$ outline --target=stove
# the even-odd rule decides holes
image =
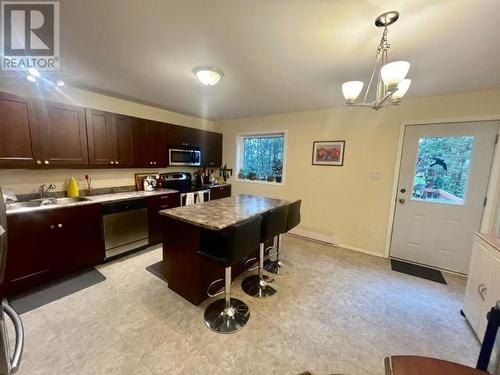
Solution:
[[[162,187],[177,190],[181,193],[181,206],[204,202],[210,200],[210,190],[208,186],[193,184],[191,173],[187,172],[170,172],[168,173],[159,174],[162,181]]]

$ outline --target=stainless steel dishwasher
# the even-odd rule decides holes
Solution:
[[[103,204],[102,208],[104,237],[106,254],[106,259],[132,250],[147,246],[149,242],[148,227],[147,206],[144,199],[129,200],[107,203]]]

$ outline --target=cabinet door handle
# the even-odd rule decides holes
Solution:
[[[110,161],[110,164],[114,164],[114,161]]]
[[[167,199],[170,197],[167,195],[164,195],[160,196],[160,199]]]
[[[49,161],[45,160],[44,162],[47,166],[49,163]]]
[[[42,164],[41,160],[37,160],[36,163],[37,164],[39,165]]]
[[[478,287],[478,293],[483,301],[485,301],[485,295],[482,293],[486,293],[487,289],[484,285],[485,284],[480,284]]]
[[[56,227],[54,225],[50,225],[50,229],[54,229]]]
[[[169,205],[167,204],[163,205],[160,205],[159,208],[161,209],[165,209],[169,208]]]
[[[481,291],[481,297],[483,300],[484,302],[486,299],[486,294],[488,289],[487,287],[483,287],[483,289]]]
[[[119,161],[114,162],[118,165],[119,163]]]
[[[63,226],[60,222],[58,225],[58,228],[62,228]]]

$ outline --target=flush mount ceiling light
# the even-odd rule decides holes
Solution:
[[[410,67],[410,63],[403,61],[388,62],[388,51],[390,47],[387,40],[388,27],[399,19],[399,13],[396,11],[391,11],[378,16],[375,21],[375,26],[384,28],[383,34],[376,52],[376,57],[374,67],[367,87],[363,98],[363,102],[357,104],[356,100],[362,91],[364,84],[362,81],[353,81],[345,82],[342,86],[342,91],[348,106],[364,106],[377,110],[385,106],[392,105],[399,105],[403,96],[405,95],[411,83],[411,79],[405,79]],[[375,98],[372,102],[367,100],[374,79],[376,79]]]
[[[220,81],[223,76],[223,72],[221,70],[214,67],[200,66],[193,69],[193,72],[199,81],[203,84],[209,86],[214,86]]]

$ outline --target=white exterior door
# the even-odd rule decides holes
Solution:
[[[466,274],[468,270],[474,232],[479,230],[495,146],[495,140],[498,129],[498,121],[484,122],[454,123],[407,126],[405,131],[398,187],[398,191],[390,252],[392,257]]]

